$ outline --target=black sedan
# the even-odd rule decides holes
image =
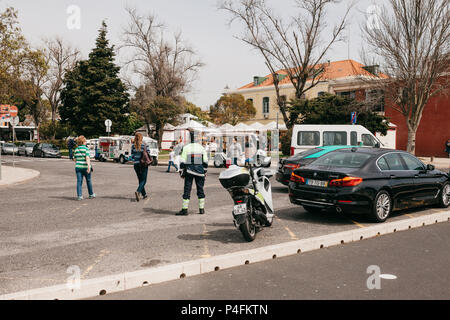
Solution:
[[[450,178],[448,174],[435,169],[433,165],[425,165],[416,157],[406,152],[388,149],[353,148],[333,151],[323,156],[307,166],[293,171],[289,185],[289,195],[291,203],[301,205],[309,212],[318,212],[325,209],[330,209],[338,212],[369,213],[376,222],[384,222],[394,210],[400,210],[413,207],[427,205],[436,205],[446,209],[450,203]]]
[[[292,172],[296,169],[307,165],[313,162],[318,158],[328,153],[336,150],[345,148],[349,148],[349,146],[320,146],[322,147],[313,148],[309,150],[296,154],[286,159],[280,159],[279,163],[279,167],[276,176],[276,181],[288,186]]]
[[[35,157],[46,157],[61,158],[61,154],[60,151],[55,145],[46,143],[38,143],[33,147],[32,156]]]

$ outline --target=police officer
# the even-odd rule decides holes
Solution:
[[[175,215],[188,215],[188,209],[193,181],[195,180],[197,190],[197,194],[199,202],[199,214],[205,214],[205,201],[204,186],[208,165],[208,157],[205,148],[200,144],[195,142],[195,135],[193,130],[190,130],[190,143],[184,146],[183,149],[180,160],[181,177],[184,178],[184,189],[182,210]]]

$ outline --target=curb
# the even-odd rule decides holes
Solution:
[[[79,288],[72,289],[66,284],[14,293],[0,296],[0,300],[69,300],[90,298],[101,295],[133,289],[149,285],[175,280],[253,263],[265,261],[347,243],[358,241],[383,235],[434,224],[437,223],[450,221],[450,210],[443,210],[434,214],[392,222],[321,236],[253,249],[169,265],[93,279],[81,281]]]
[[[1,179],[0,181],[0,188],[8,187],[26,183],[39,177],[40,176],[40,172],[36,170],[28,169],[25,170],[32,172],[31,173],[32,175],[22,180],[15,181],[11,183],[2,183]]]

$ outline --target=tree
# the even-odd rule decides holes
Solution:
[[[89,59],[77,62],[76,66],[72,70],[67,72],[64,81],[64,87],[61,93],[60,117],[63,124],[68,123],[74,130],[78,134],[82,134],[88,137],[98,136],[104,134],[105,130],[104,120],[108,119],[112,120],[115,131],[122,134],[126,129],[126,115],[129,111],[129,96],[124,85],[119,77],[120,68],[114,64],[115,57],[114,46],[109,46],[109,42],[106,37],[107,33],[107,26],[104,21],[98,35],[96,42],[96,46],[89,55]]]
[[[211,120],[208,112],[207,111],[203,111],[201,108],[190,102],[186,101],[184,104],[184,112],[187,113],[191,114],[197,117],[199,121],[203,124]]]
[[[389,126],[387,118],[372,111],[365,103],[327,93],[323,96],[308,100],[303,99],[290,101],[288,109],[293,119],[296,119],[295,124],[350,124],[350,116],[352,112],[357,112],[357,119],[358,123],[366,128],[373,133],[378,132],[386,136]]]
[[[135,97],[131,102],[131,106],[132,110],[137,110],[144,120],[147,125],[148,131],[151,131],[149,124],[153,124],[155,126],[156,138],[158,141],[159,146],[161,146],[163,131],[166,123],[177,124],[178,116],[184,111],[180,103],[175,101],[169,97],[158,96],[154,97],[151,87],[147,86],[141,86],[136,92]]]
[[[49,71],[46,76],[44,88],[44,94],[51,106],[51,119],[54,125],[56,120],[61,100],[60,93],[63,87],[63,82],[66,71],[71,70],[75,67],[77,61],[78,61],[80,52],[65,43],[62,39],[57,37],[51,40],[47,40],[45,43],[46,47],[45,48],[46,59],[49,66]]]
[[[448,75],[450,56],[450,25],[449,12],[450,2],[446,0],[389,0],[389,6],[381,7],[381,14],[377,15],[377,25],[368,24],[363,27],[363,36],[369,48],[373,54],[372,59],[381,61],[381,70],[390,77],[378,83],[379,88],[384,91],[387,100],[391,102],[393,108],[404,116],[408,130],[407,152],[415,153],[415,143],[416,133],[420,123],[424,109],[431,97],[442,92],[448,95],[449,85],[449,79]]]
[[[327,40],[323,40],[323,35],[327,22],[327,9],[333,4],[341,3],[335,0],[295,0],[297,12],[289,14],[294,17],[288,19],[277,16],[273,10],[268,7],[265,0],[239,0],[237,4],[231,0],[223,0],[219,8],[228,12],[231,17],[230,24],[237,20],[244,25],[245,34],[237,37],[261,54],[272,76],[277,99],[277,103],[287,127],[291,128],[291,123],[287,109],[286,101],[280,93],[280,83],[286,76],[295,89],[295,99],[301,99],[305,93],[317,85],[326,66],[323,62],[328,51],[334,44],[342,40],[342,34],[346,27],[351,5],[347,8],[346,13],[334,27]]]
[[[148,128],[154,123],[156,129],[158,141],[161,142],[164,124],[160,125],[163,119],[173,123],[176,116],[180,115],[183,111],[185,99],[183,95],[189,91],[198,71],[203,65],[192,48],[183,41],[181,33],[176,33],[171,42],[164,31],[164,25],[158,22],[156,16],[152,15],[141,16],[134,8],[127,9],[130,21],[123,33],[123,44],[121,48],[131,53],[125,64],[126,67],[131,68],[132,74],[139,79],[139,85],[129,84],[136,92],[136,97],[134,105],[134,109],[138,114],[142,114]],[[153,107],[157,110],[148,110]]]
[[[248,100],[245,100],[244,96],[237,94],[228,94],[223,96],[214,104],[216,105],[210,107],[210,118],[217,124],[223,124],[228,123],[232,125],[235,125],[242,121],[247,121],[251,119],[255,116],[256,112],[252,102]]]
[[[23,62],[29,53],[29,46],[21,31],[18,20],[18,12],[13,8],[6,8],[5,11],[0,13],[0,100],[2,103],[17,104],[22,101],[17,97],[16,90],[20,81],[20,76],[24,67]]]

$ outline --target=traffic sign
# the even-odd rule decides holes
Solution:
[[[13,117],[11,117],[10,122],[11,126],[15,127],[16,126],[18,125],[20,121],[19,118],[20,117],[15,116]]]
[[[351,122],[352,124],[356,124],[357,122],[357,114],[356,112],[352,112],[351,115]]]
[[[107,127],[111,127],[112,125],[112,121],[108,119],[108,120],[105,121],[105,126]]]
[[[16,117],[18,114],[18,108],[15,106],[10,106],[9,109],[9,113],[11,117]]]

